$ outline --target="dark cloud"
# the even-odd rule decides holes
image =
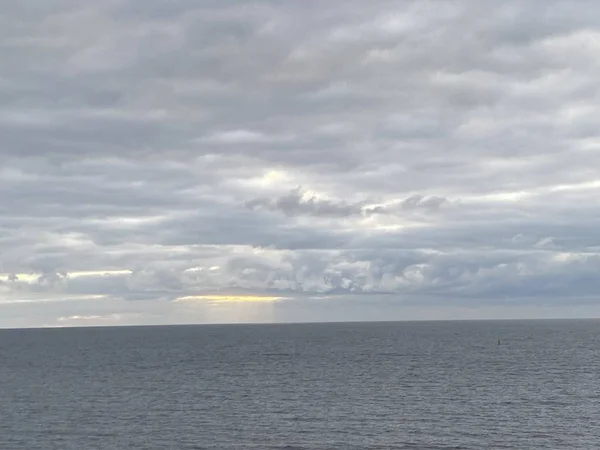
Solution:
[[[363,217],[378,214],[396,214],[401,210],[409,211],[413,210],[437,210],[443,205],[449,203],[445,198],[433,196],[427,197],[416,194],[409,197],[396,204],[388,206],[373,205],[368,201],[363,201],[352,203],[319,198],[315,195],[303,191],[300,186],[287,194],[274,199],[264,198],[256,198],[245,202],[245,206],[251,210],[259,210],[278,211],[289,217],[301,215],[336,218],[353,217]]]
[[[264,208],[273,211],[279,211],[287,216],[306,215],[321,217],[338,217],[361,216],[363,212],[363,203],[348,204],[341,202],[336,202],[325,199],[319,199],[314,195],[306,194],[300,187],[291,191],[287,194],[273,200],[265,198],[259,198],[247,201],[245,205],[252,210]]]

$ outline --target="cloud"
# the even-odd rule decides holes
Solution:
[[[378,1],[368,7],[360,1],[291,4],[271,1],[170,2],[146,1],[143,11],[131,0],[86,4],[72,0],[28,0],[0,5],[0,191],[0,326],[59,325],[70,318],[69,323],[129,323],[164,323],[259,320],[315,320],[340,317],[404,318],[408,310],[412,317],[509,314],[516,315],[561,315],[570,307],[587,315],[596,311],[600,177],[597,50],[600,24],[594,2],[499,2]],[[174,302],[178,298],[209,296],[286,297],[269,305]]]
[[[265,198],[258,198],[246,202],[246,206],[252,210],[263,208],[273,211],[280,211],[288,216],[293,216],[302,214],[320,217],[344,217],[356,215],[361,216],[363,207],[361,203],[352,204],[348,204],[341,202],[337,202],[326,199],[320,199],[313,195],[307,194],[302,192],[301,188],[298,188],[285,195],[273,200]]]
[[[418,194],[412,195],[404,200],[386,205],[378,205],[372,202],[364,201],[349,203],[343,201],[320,198],[316,195],[304,191],[299,187],[275,199],[263,198],[256,198],[245,202],[246,207],[252,210],[259,210],[278,211],[288,216],[309,215],[307,216],[339,218],[354,216],[358,217],[376,214],[396,214],[401,210],[436,210],[445,204],[450,203],[445,198],[433,196],[426,197]]]

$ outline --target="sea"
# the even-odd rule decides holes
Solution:
[[[442,450],[451,449],[600,449],[600,321],[547,320],[543,321],[501,321],[182,326],[0,330],[0,450],[266,449],[275,450],[378,449]]]

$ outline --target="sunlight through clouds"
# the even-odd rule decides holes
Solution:
[[[245,295],[198,295],[194,296],[189,296],[179,297],[175,299],[175,302],[200,302],[204,301],[212,303],[262,303],[275,302],[287,299],[283,297],[257,296]]]

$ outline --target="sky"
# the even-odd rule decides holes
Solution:
[[[600,8],[596,1],[373,1],[133,0],[24,0],[0,2],[0,327],[28,327],[208,323],[564,317],[600,317]]]

